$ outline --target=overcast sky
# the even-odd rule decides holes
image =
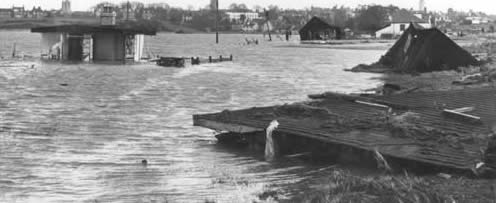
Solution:
[[[225,8],[232,3],[244,3],[251,9],[254,5],[267,6],[273,4],[283,8],[307,8],[311,6],[327,7],[331,7],[335,5],[355,6],[359,4],[377,4],[388,5],[392,4],[404,8],[418,8],[418,0],[384,0],[380,1],[376,0],[219,0],[220,6],[221,8]],[[496,0],[425,0],[427,8],[430,10],[445,11],[449,8],[453,8],[456,10],[463,10],[467,11],[471,9],[475,11],[482,11],[491,14],[496,14]],[[28,8],[32,8],[34,6],[40,6],[45,9],[61,9],[61,0],[0,0],[0,8],[7,8],[13,5],[18,6],[22,6],[23,5]],[[148,3],[156,3],[163,2],[173,6],[186,8],[191,5],[194,8],[204,7],[205,5],[209,4],[210,0],[141,0],[141,2]],[[72,10],[87,10],[92,6],[103,1],[101,0],[71,0],[72,4]],[[122,2],[122,0],[107,0],[110,2],[117,3]]]

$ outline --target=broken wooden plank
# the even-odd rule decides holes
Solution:
[[[460,112],[453,110],[447,109],[443,109],[443,114],[449,117],[451,117],[457,119],[464,119],[468,121],[469,122],[478,123],[482,123],[481,118],[477,116],[472,115]]]
[[[455,111],[461,113],[470,112],[475,110],[475,107],[461,107],[463,108],[452,109],[452,111]]]
[[[194,118],[194,126],[199,126],[219,131],[225,131],[237,133],[247,133],[264,131],[264,129],[260,128],[253,127],[245,125],[235,124],[232,123],[218,122],[210,120]]]
[[[357,100],[354,101],[357,103],[367,105],[369,106],[383,108],[387,109],[391,108],[389,106],[375,103],[363,101]]]

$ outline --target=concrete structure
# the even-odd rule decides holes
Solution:
[[[31,32],[37,32],[42,33],[41,47],[42,55],[49,59],[56,60],[81,61],[114,61],[123,62],[129,59],[137,62],[141,60],[143,54],[144,42],[144,35],[156,35],[156,30],[145,30],[148,28],[134,27],[123,25],[115,26],[93,25],[63,25],[59,26],[40,27],[31,29]]]
[[[144,44],[144,35],[155,35],[157,30],[135,24],[115,24],[115,12],[109,7],[105,7],[104,11],[101,15],[101,25],[68,25],[41,27],[31,29],[31,32],[37,32],[42,33],[41,47],[42,55],[49,59],[56,60],[83,61],[113,61],[124,62],[128,59],[138,62],[142,59]]]
[[[376,37],[387,38],[394,38],[399,36],[409,27],[410,23],[414,23],[424,28],[431,28],[431,24],[427,21],[419,18],[415,16],[409,12],[404,10],[401,10],[397,12],[390,16],[390,24],[383,28],[377,31],[376,31],[375,35]]]

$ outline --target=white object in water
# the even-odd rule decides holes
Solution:
[[[265,153],[265,159],[268,161],[270,161],[274,159],[275,153],[275,149],[272,133],[279,125],[278,121],[277,120],[273,120],[269,125],[266,130],[266,134]]]

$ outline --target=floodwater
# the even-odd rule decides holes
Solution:
[[[377,75],[362,73],[352,73],[341,71],[360,63],[369,63],[377,60],[384,50],[328,49],[313,47],[297,48],[298,41],[285,42],[276,37],[273,42],[267,42],[259,35],[221,35],[221,44],[215,45],[213,34],[160,34],[146,39],[146,52],[168,56],[205,56],[234,55],[234,62],[193,66],[181,69],[160,67],[152,64],[129,65],[75,64],[43,63],[35,59],[28,59],[21,61],[1,60],[0,68],[0,202],[203,202],[207,201],[226,202],[251,202],[258,199],[257,195],[265,191],[277,191],[281,198],[289,198],[295,193],[288,189],[312,178],[318,178],[323,166],[315,166],[290,159],[284,159],[271,163],[266,163],[260,155],[217,146],[213,131],[192,126],[191,115],[232,109],[288,103],[305,100],[307,94],[329,91],[353,92],[377,86],[381,82],[371,78]],[[15,41],[18,55],[37,56],[40,36],[24,30],[12,31],[0,31],[0,56],[9,56]],[[258,38],[261,44],[248,46],[242,44],[245,38]],[[146,167],[140,163],[143,158],[149,160]],[[302,184],[301,192],[306,190]]]

